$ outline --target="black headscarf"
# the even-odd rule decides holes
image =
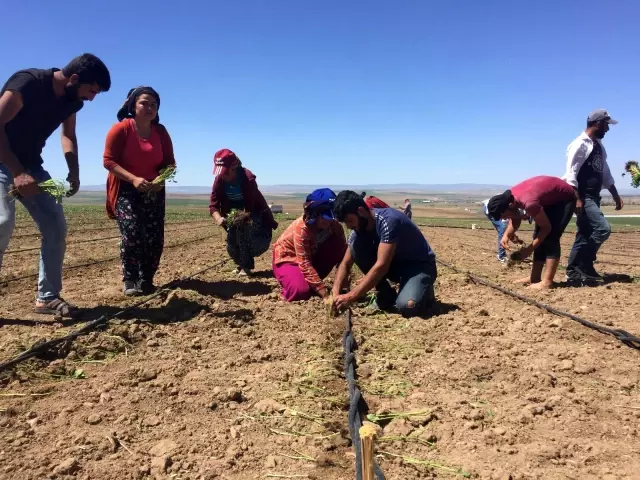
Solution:
[[[128,93],[127,98],[123,105],[119,110],[117,114],[118,121],[121,121],[126,118],[135,118],[135,105],[138,97],[143,94],[147,94],[151,95],[156,99],[158,106],[158,111],[160,107],[160,96],[152,87],[146,86],[142,86],[131,89]],[[159,115],[158,114],[152,123],[159,123]]]
[[[500,220],[505,211],[507,210],[511,201],[512,195],[511,190],[507,190],[499,195],[497,195],[491,198],[488,203],[487,206],[488,215],[495,220]]]

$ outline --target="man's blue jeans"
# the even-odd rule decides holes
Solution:
[[[501,220],[494,220],[488,217],[497,232],[497,250],[498,258],[502,259],[506,258],[506,253],[505,249],[501,246],[501,240],[507,227],[508,223]]]
[[[50,301],[59,297],[62,286],[62,268],[66,246],[66,223],[62,205],[57,203],[53,197],[42,192],[32,197],[19,199],[37,225],[41,234],[41,253],[40,257],[38,290],[37,299],[43,301]],[[10,186],[13,182],[13,178],[7,167],[0,163],[0,270],[2,265],[3,256],[13,232],[15,224],[15,200],[8,196]],[[51,178],[45,170],[40,167],[29,172],[38,183],[42,182]]]
[[[600,209],[600,205],[601,197],[596,197],[586,196],[584,199],[584,213],[577,218],[577,231],[574,243],[569,258],[567,270],[568,275],[574,272],[576,267],[581,268],[592,268],[596,259],[597,253],[602,244],[609,238],[611,232],[611,228]]]
[[[395,305],[397,312],[406,317],[410,317],[423,315],[427,308],[435,301],[433,285],[437,276],[437,271],[435,259],[426,259],[422,261],[393,261],[387,275],[376,287],[378,291],[376,299],[379,307],[385,311]],[[357,235],[350,247],[351,254],[360,270],[365,274],[374,266],[377,260],[377,252],[379,241],[375,236]],[[400,287],[397,294],[389,283],[387,279],[399,283]]]

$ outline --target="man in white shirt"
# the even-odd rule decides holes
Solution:
[[[618,123],[603,109],[593,111],[588,117],[586,130],[573,141],[567,148],[566,172],[562,178],[573,187],[577,193],[578,199],[576,204],[577,230],[575,241],[569,259],[567,270],[567,280],[571,282],[592,281],[602,281],[602,277],[596,271],[593,266],[599,248],[609,237],[611,229],[600,208],[601,197],[600,192],[604,187],[609,190],[616,204],[616,210],[622,209],[624,204],[618,193],[608,164],[606,151],[601,141],[609,129],[609,125]]]

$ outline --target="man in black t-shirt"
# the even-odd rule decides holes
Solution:
[[[599,248],[609,237],[611,229],[600,208],[601,197],[600,192],[604,187],[609,190],[616,204],[616,210],[622,209],[624,204],[617,191],[607,161],[606,151],[601,142],[609,128],[609,124],[618,124],[605,110],[596,110],[588,116],[586,130],[571,143],[567,150],[566,174],[562,178],[573,187],[577,194],[578,199],[576,204],[577,230],[575,241],[570,254],[567,269],[567,278],[568,282],[602,281],[602,277],[595,271],[594,264]]]
[[[62,149],[69,168],[68,181],[71,187],[68,196],[74,195],[80,187],[76,128],[76,113],[83,107],[84,101],[92,101],[98,93],[109,91],[111,83],[109,71],[102,61],[94,55],[85,54],[73,59],[64,69],[28,69],[19,71],[12,75],[2,88],[0,95],[0,266],[15,225],[15,204],[9,193],[13,186],[19,200],[30,214],[39,228],[42,238],[38,291],[35,308],[36,313],[53,314],[60,318],[77,316],[78,310],[59,297],[62,286],[62,267],[66,243],[66,224],[62,207],[54,198],[40,190],[38,184],[51,178],[47,171],[43,169],[42,150],[49,136],[62,124]]]

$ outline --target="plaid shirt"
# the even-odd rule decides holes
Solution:
[[[315,230],[304,222],[304,218],[300,217],[293,222],[283,233],[275,243],[273,248],[274,254],[273,253],[274,264],[291,263],[298,265],[310,286],[316,291],[326,287],[320,278],[312,264],[313,257],[318,249],[318,236]],[[334,235],[340,236],[346,244],[344,229],[337,221],[332,221],[328,231],[327,237]]]

